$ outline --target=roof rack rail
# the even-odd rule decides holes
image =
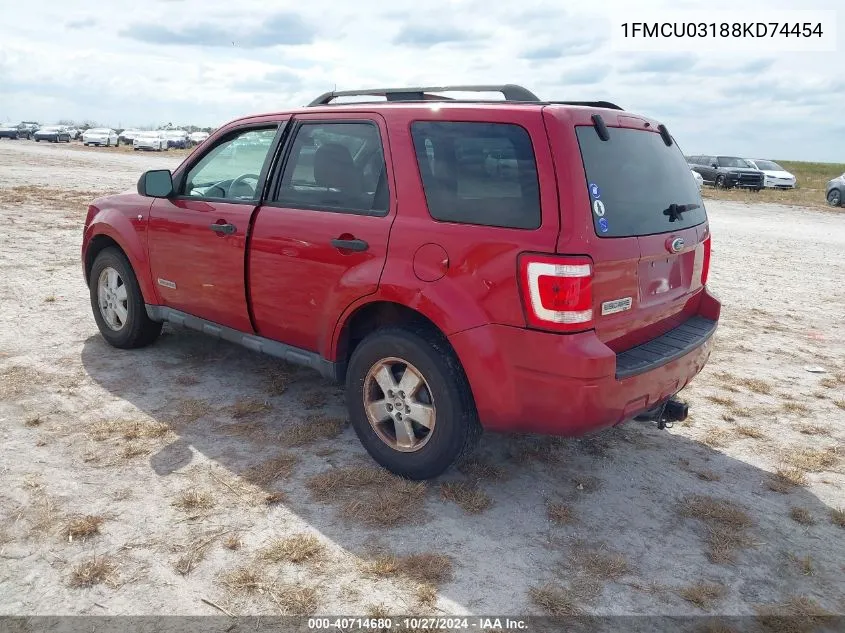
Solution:
[[[542,101],[533,93],[522,86],[511,84],[503,84],[501,85],[466,85],[390,88],[335,91],[324,93],[307,105],[310,107],[330,104],[335,98],[350,96],[383,96],[388,101],[415,101],[438,100],[454,100],[450,98],[431,94],[435,92],[500,92],[504,97],[505,101],[528,102],[538,102]]]
[[[569,105],[604,108],[619,110],[623,110],[625,109],[611,102],[605,101],[550,101],[551,104]]]

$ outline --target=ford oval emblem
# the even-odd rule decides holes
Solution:
[[[684,239],[680,237],[673,239],[670,245],[670,251],[673,253],[677,253],[683,249],[685,245]]]

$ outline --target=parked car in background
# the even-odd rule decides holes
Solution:
[[[712,243],[706,210],[683,156],[665,126],[624,112],[612,103],[546,103],[520,86],[504,85],[501,105],[446,100],[435,93],[468,91],[468,86],[371,90],[324,94],[304,108],[238,119],[222,127],[175,170],[157,169],[141,174],[136,190],[95,199],[84,222],[81,258],[94,318],[105,341],[120,349],[153,344],[167,321],[316,369],[325,377],[344,382],[349,421],[377,463],[402,476],[419,480],[437,476],[472,449],[483,429],[508,432],[581,435],[637,418],[657,422],[658,429],[687,417],[687,406],[675,397],[707,364],[721,305],[707,289]],[[388,100],[361,106],[331,105],[336,96],[377,96]],[[508,163],[488,169],[485,156],[495,152]],[[109,353],[100,346],[95,353],[108,363]],[[435,98],[449,105],[433,109]]]
[[[764,174],[743,158],[727,156],[699,155],[686,158],[691,168],[702,176],[704,182],[719,188],[747,188],[758,191],[764,187]]]
[[[39,129],[33,136],[36,141],[63,142],[71,142],[70,134],[64,126],[47,126]]]
[[[0,138],[8,138],[13,140],[22,139],[27,139],[31,136],[29,130],[20,124],[0,124]]]
[[[134,139],[140,132],[139,130],[131,129],[127,129],[122,131],[118,135],[118,140],[124,144],[131,145]]]
[[[34,134],[41,126],[39,123],[31,121],[22,121],[20,125],[27,130],[29,134],[27,138],[33,138]]]
[[[114,129],[106,128],[92,128],[84,132],[82,136],[83,145],[88,146],[92,145],[110,147],[119,145],[118,136]]]
[[[162,136],[168,141],[168,148],[181,149],[186,149],[189,143],[187,131],[182,130],[161,130]]]
[[[796,187],[796,177],[778,164],[773,161],[764,159],[745,159],[750,164],[764,173],[764,187],[770,188],[791,189]]]
[[[694,179],[699,190],[701,190],[702,187],[704,183],[703,177],[697,172],[691,168],[690,167],[690,171]]]
[[[835,207],[842,206],[845,201],[845,172],[842,175],[829,181],[826,186],[826,199],[828,204]]]
[[[190,143],[194,145],[198,145],[209,137],[209,133],[205,132],[194,132],[189,135],[189,139]]]
[[[168,149],[168,139],[164,137],[161,131],[145,131],[137,134],[133,140],[133,151],[143,150],[162,151]]]

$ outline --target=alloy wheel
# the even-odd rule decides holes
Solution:
[[[363,397],[366,414],[372,429],[383,442],[395,450],[402,452],[416,452],[428,443],[434,431],[436,419],[436,411],[430,387],[421,372],[409,362],[397,357],[389,357],[376,362],[369,371],[364,381]]]

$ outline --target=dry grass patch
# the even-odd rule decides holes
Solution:
[[[498,466],[478,457],[462,460],[458,465],[458,470],[469,478],[477,481],[484,480],[496,481],[501,480],[504,476],[503,470]]]
[[[237,534],[233,534],[226,537],[223,542],[223,546],[231,551],[235,551],[241,548],[242,543],[240,538]]]
[[[828,435],[830,434],[829,430],[825,427],[820,425],[814,424],[803,424],[798,427],[798,430],[801,434],[813,436],[818,435]]]
[[[412,482],[393,475],[387,471],[380,468],[361,466],[347,466],[326,471],[310,478],[306,484],[315,500],[340,505],[342,517],[373,527],[390,527],[409,524],[421,521],[427,488],[425,482]]]
[[[769,490],[783,494],[788,492],[796,487],[806,485],[807,481],[805,473],[801,470],[794,468],[787,468],[783,469],[779,469],[774,473],[770,477],[766,484]]]
[[[737,405],[728,407],[728,413],[733,419],[738,418],[750,418],[755,417],[755,411],[748,407],[744,407]]]
[[[295,425],[286,430],[280,437],[282,444],[289,447],[303,446],[321,440],[335,438],[343,432],[344,419],[321,414],[310,414],[303,423]]]
[[[121,457],[125,459],[132,459],[136,457],[148,455],[150,453],[150,449],[146,447],[135,444],[128,444],[122,449],[121,453]]]
[[[816,522],[810,512],[805,508],[795,506],[790,509],[790,518],[800,524],[807,526],[816,524]]]
[[[277,563],[283,562],[298,563],[315,560],[321,557],[325,550],[324,546],[314,535],[301,533],[282,539],[277,539],[261,552],[261,558]]]
[[[842,528],[845,528],[845,509],[841,508],[830,509],[830,517],[832,522],[836,525]]]
[[[219,580],[225,587],[234,592],[241,593],[251,593],[258,592],[262,587],[262,580],[257,570],[253,567],[243,566],[224,573],[219,576]]]
[[[532,587],[529,591],[529,596],[532,602],[546,614],[552,616],[568,616],[579,615],[583,613],[580,596],[576,595],[570,590],[558,584],[549,583],[540,587]]]
[[[570,566],[586,576],[593,580],[616,581],[629,573],[630,566],[622,553],[612,551],[603,546],[599,547],[590,547],[582,545],[577,545],[573,548],[570,558]]]
[[[244,419],[265,413],[272,408],[269,403],[256,399],[240,399],[227,409],[233,419]]]
[[[678,594],[685,600],[702,609],[708,609],[716,602],[725,596],[727,592],[724,586],[713,583],[699,582],[692,585],[679,589]]]
[[[810,472],[819,472],[830,469],[837,464],[839,460],[839,456],[835,447],[828,447],[823,449],[805,448],[785,455],[784,460],[790,465],[797,469]]]
[[[0,371],[0,400],[8,399],[28,392],[39,385],[43,384],[48,377],[40,371],[28,367],[20,366],[13,366]]]
[[[275,456],[265,460],[259,464],[248,469],[244,475],[244,478],[251,483],[261,486],[266,486],[280,479],[289,477],[299,460],[297,456],[285,453],[280,453]]]
[[[483,512],[492,505],[492,500],[486,493],[479,488],[476,482],[472,481],[462,481],[460,482],[449,482],[441,484],[440,492],[443,499],[448,501],[452,501],[462,508],[467,514],[479,514]]]
[[[194,512],[202,510],[208,510],[214,506],[214,498],[208,493],[194,489],[183,491],[171,504],[178,509],[187,512]]]
[[[277,492],[270,493],[265,496],[264,501],[266,505],[274,505],[285,502],[287,498],[285,494],[277,491]]]
[[[174,382],[180,385],[185,386],[192,386],[200,383],[200,380],[196,377],[190,374],[179,374],[173,378]]]
[[[741,378],[736,382],[740,385],[745,387],[751,391],[760,394],[766,395],[771,393],[772,389],[772,385],[765,380],[754,378]]]
[[[40,206],[52,206],[58,208],[75,208],[82,213],[90,202],[94,199],[106,195],[110,192],[90,190],[77,190],[65,188],[56,188],[38,185],[22,185],[0,189],[0,202],[12,204],[36,204]]]
[[[65,527],[63,531],[69,542],[76,540],[85,540],[100,533],[100,527],[105,521],[104,517],[97,515],[86,515],[84,516],[77,516],[70,519]]]
[[[117,564],[112,558],[105,556],[91,558],[76,565],[72,568],[69,583],[71,587],[82,588],[104,583],[114,583],[117,569]]]
[[[818,630],[826,618],[830,618],[834,614],[821,607],[817,602],[805,595],[792,596],[784,603],[773,605],[765,605],[757,607],[758,616],[757,621],[764,631],[772,633],[809,633]]]
[[[689,495],[680,500],[679,513],[682,517],[697,519],[705,525],[707,531],[708,557],[713,563],[725,563],[734,562],[737,550],[751,546],[751,541],[746,532],[754,523],[747,511],[733,502],[704,495]]]
[[[32,428],[35,427],[40,426],[43,422],[42,418],[37,415],[28,417],[24,421],[24,426]]]
[[[738,425],[734,430],[738,435],[754,439],[764,439],[768,436],[758,428],[747,425]]]
[[[736,406],[736,402],[733,398],[722,396],[707,396],[708,400],[716,404],[723,406],[731,407]]]
[[[795,401],[789,401],[781,403],[781,409],[789,413],[803,414],[811,411],[811,409],[803,403]]]
[[[318,596],[317,592],[314,588],[305,586],[301,584],[284,584],[271,586],[266,589],[268,597],[281,609],[283,613],[290,615],[311,615],[316,611],[318,604]]]
[[[186,399],[179,402],[177,409],[177,413],[180,421],[188,423],[195,421],[211,412],[211,406],[207,401],[199,399]]]
[[[450,556],[432,553],[421,553],[404,556],[380,555],[365,564],[365,571],[379,577],[387,577],[402,576],[415,581],[436,586],[452,580],[454,576],[454,562]]]
[[[324,406],[328,401],[328,397],[324,389],[315,389],[304,394],[301,401],[303,405],[306,409],[316,409]]]
[[[841,409],[845,409],[845,400],[836,400],[832,402],[835,406]]]
[[[511,459],[516,463],[521,465],[533,462],[539,462],[545,464],[551,464],[559,462],[561,458],[559,449],[565,445],[563,438],[555,437],[550,437],[516,436],[513,442],[513,446],[511,452]]]
[[[550,521],[557,525],[570,525],[576,522],[575,514],[573,508],[568,505],[560,503],[547,503],[547,516]]]
[[[695,474],[697,478],[703,481],[712,482],[720,481],[722,476],[712,470],[704,469],[702,470],[696,470],[690,471]]]
[[[707,431],[702,438],[702,443],[713,448],[723,447],[727,445],[732,436],[731,431],[718,427]]]

